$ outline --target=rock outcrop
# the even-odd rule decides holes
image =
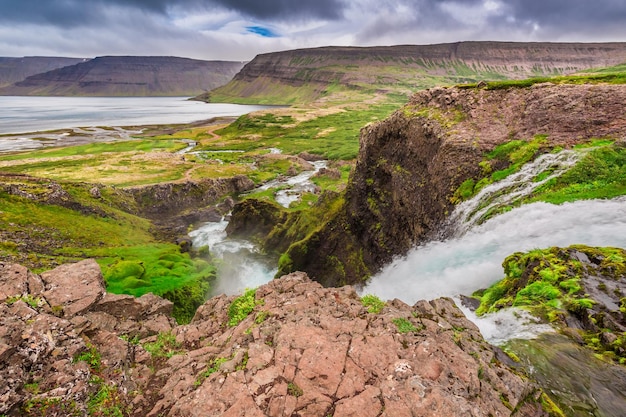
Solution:
[[[0,89],[0,95],[37,95],[60,96],[194,96],[227,83],[243,66],[244,62],[214,61],[204,61],[173,57],[105,56],[37,74]]]
[[[222,296],[211,299],[201,306],[190,325],[175,326],[167,316],[172,304],[149,294],[139,298],[106,294],[96,262],[88,260],[72,265],[66,265],[38,276],[15,264],[0,264],[0,413],[10,416],[58,416],[86,414],[148,416],[327,416],[447,416],[454,415],[547,416],[539,402],[540,390],[506,365],[511,362],[503,352],[487,344],[477,329],[448,298],[419,303],[412,307],[394,299],[378,312],[369,312],[351,287],[325,289],[299,272],[276,280],[239,298]]]
[[[227,196],[239,194],[254,188],[254,182],[242,174],[231,178],[205,179],[197,181],[188,181],[181,183],[167,183],[124,189],[136,200],[140,215],[149,218],[168,238],[186,236],[189,225],[209,221],[219,221],[221,217],[232,209],[233,201]]]
[[[525,43],[503,42],[458,42],[449,44],[392,46],[384,47],[329,47],[283,51],[258,55],[241,70],[228,84],[209,93],[205,98],[217,97],[262,102],[288,103],[293,101],[312,100],[329,94],[328,86],[356,89],[376,89],[408,94],[412,91],[447,83],[452,84],[498,78],[521,79],[542,74],[550,76],[557,74],[567,74],[591,68],[617,65],[626,61],[626,43]]]
[[[626,137],[626,116],[623,111],[623,104],[626,100],[626,85],[557,85],[546,83],[527,88],[511,88],[499,90],[448,88],[435,88],[415,94],[407,105],[382,122],[364,127],[361,133],[361,146],[357,162],[346,192],[344,209],[335,217],[306,241],[293,246],[289,253],[293,262],[290,268],[306,271],[312,278],[330,286],[358,282],[413,246],[436,236],[454,207],[451,198],[462,182],[470,177],[479,178],[481,171],[479,163],[486,153],[498,145],[515,139],[530,140],[536,135],[547,135],[546,148],[561,146],[567,148],[595,137],[608,137],[619,139]]]

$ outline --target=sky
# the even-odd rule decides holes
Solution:
[[[199,59],[248,61],[258,54],[283,50],[333,45],[346,46],[364,46],[410,44],[431,44],[469,40],[587,42],[626,41],[626,0],[324,0],[0,0],[0,56],[10,57],[29,56],[59,56],[88,58],[106,55],[154,55],[177,56]]]

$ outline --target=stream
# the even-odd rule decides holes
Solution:
[[[376,274],[360,292],[364,294],[373,294],[385,300],[397,298],[409,304],[419,300],[452,297],[470,320],[477,325],[488,342],[511,350],[520,357],[522,366],[558,404],[568,416],[593,416],[597,417],[622,416],[626,406],[626,368],[598,360],[590,350],[579,346],[567,337],[557,334],[551,326],[541,323],[524,311],[517,309],[507,309],[478,318],[456,298],[460,294],[469,295],[479,288],[486,288],[505,276],[501,264],[505,257],[517,251],[576,244],[626,247],[626,196],[608,200],[587,200],[557,205],[542,203],[527,204],[484,220],[485,212],[509,205],[528,194],[543,182],[532,181],[542,172],[547,172],[547,180],[562,174],[577,161],[581,154],[573,151],[563,151],[557,154],[547,154],[524,166],[519,172],[485,188],[473,198],[459,205],[452,214],[441,239],[428,242],[413,249],[405,256],[399,257]],[[219,261],[217,282],[213,294],[239,294],[246,288],[256,287],[270,281],[277,271],[275,262],[267,260],[251,242],[228,239],[225,232],[227,219],[220,222],[208,223],[190,233],[194,246],[208,245],[212,253]],[[318,163],[315,169],[290,178],[272,181],[259,189],[279,188],[277,200],[286,207],[298,197],[299,192],[311,190],[310,177],[326,163]]]
[[[195,230],[189,233],[194,247],[208,246],[217,266],[217,276],[212,288],[211,296],[222,294],[232,295],[241,293],[247,288],[255,288],[272,280],[278,269],[276,259],[270,259],[262,253],[256,245],[249,241],[229,238],[225,230],[228,224],[227,216],[219,222],[207,222]],[[275,198],[278,203],[285,207],[298,200],[303,192],[315,192],[315,186],[310,180],[319,170],[327,166],[327,161],[316,161],[312,163],[314,169],[286,178],[280,178],[270,181],[250,192],[276,189]],[[271,153],[279,153],[278,149],[271,149]]]

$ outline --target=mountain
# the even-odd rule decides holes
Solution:
[[[105,56],[35,75],[0,89],[0,95],[36,95],[59,96],[193,96],[215,88],[228,82],[243,66],[243,62],[217,61],[205,61],[174,57]]]
[[[254,103],[288,104],[318,99],[336,92],[393,92],[409,95],[416,90],[442,85],[448,85],[485,80],[519,79],[535,76],[568,74],[595,67],[604,67],[626,62],[626,43],[525,43],[503,42],[459,42],[450,44],[389,46],[385,47],[329,47],[295,50],[258,55],[239,72],[230,83],[198,98],[205,100]]]
[[[44,57],[22,57],[18,58],[6,57],[0,57],[0,87],[2,87],[21,81],[30,76],[86,61],[82,58]]]

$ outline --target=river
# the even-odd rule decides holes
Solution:
[[[208,246],[214,259],[217,263],[217,278],[211,290],[211,296],[222,294],[232,295],[241,293],[247,288],[255,288],[272,280],[277,272],[277,260],[264,255],[255,244],[246,240],[232,239],[228,237],[225,230],[228,224],[227,218],[223,218],[220,222],[209,222],[189,233],[194,247]],[[284,207],[288,207],[293,202],[297,201],[304,192],[311,192],[315,191],[315,186],[310,180],[312,176],[327,165],[327,161],[316,161],[312,163],[313,169],[291,177],[282,177],[266,183],[251,192],[276,189],[274,196],[276,201]]]

